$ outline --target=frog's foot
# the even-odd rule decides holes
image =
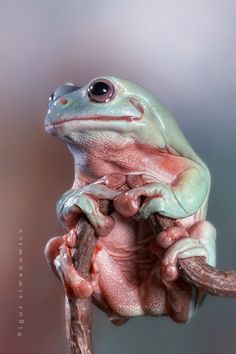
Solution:
[[[204,256],[208,260],[208,253],[206,247],[198,240],[190,238],[186,238],[178,241],[172,246],[168,250],[165,254],[162,260],[162,273],[164,280],[169,282],[177,279],[179,274],[177,263],[178,259],[183,259],[191,257],[200,256]]]
[[[92,295],[92,286],[90,282],[79,275],[74,266],[72,260],[70,246],[74,246],[75,240],[75,230],[71,230],[67,235],[55,237],[49,240],[45,248],[45,256],[48,263],[55,275],[62,281],[67,292],[70,296],[72,295],[76,296],[80,298],[86,298]]]
[[[215,266],[215,243],[216,233],[215,229],[211,223],[204,220],[202,220],[195,223],[191,228],[188,234],[183,227],[173,227],[160,233],[157,237],[157,244],[166,250],[162,259],[162,274],[164,282],[168,283],[177,280],[179,273],[177,263],[178,259],[183,259],[198,256],[202,256],[206,258],[206,262],[211,265]]]
[[[120,192],[113,190],[102,184],[98,184],[94,183],[84,187],[84,188],[78,190],[72,189],[66,192],[62,197],[57,204],[57,215],[60,222],[68,229],[75,227],[82,213],[84,213],[94,228],[99,236],[105,236],[110,233],[114,225],[114,219],[110,216],[104,215],[100,212],[99,207],[99,199],[113,200]]]
[[[67,243],[67,234],[64,237],[64,243],[60,247],[59,255],[55,258],[54,263],[57,271],[60,276],[61,280],[62,280],[67,291],[70,295],[72,291],[76,297],[81,298],[86,298],[90,297],[93,291],[91,282],[87,280],[80,275],[75,268],[72,260],[71,251]]]
[[[150,215],[158,212],[162,215],[172,217],[176,219],[181,218],[188,216],[188,213],[177,200],[172,189],[171,185],[154,182],[149,182],[143,185],[129,190],[117,196],[114,200],[114,206],[119,213],[126,217],[133,216],[137,219],[147,219]],[[145,197],[141,207],[141,197]],[[143,179],[143,181],[145,177],[143,174]]]
[[[175,221],[175,226],[168,228],[158,234],[152,243],[150,247],[151,252],[158,256],[161,260],[162,259],[164,254],[168,248],[174,244],[174,243],[182,238],[188,237],[190,236],[186,229],[182,226],[182,224],[177,221],[176,223]]]

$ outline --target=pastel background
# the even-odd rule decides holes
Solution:
[[[49,238],[63,232],[55,217],[55,203],[62,193],[70,187],[73,177],[72,159],[63,144],[45,133],[43,123],[49,95],[59,84],[70,81],[83,85],[96,76],[110,74],[131,80],[150,90],[174,115],[194,148],[210,167],[213,178],[208,217],[218,228],[218,266],[236,270],[236,206],[236,44],[236,2],[232,0],[127,0],[114,1],[108,0],[79,0],[5,1],[0,1],[0,112],[1,222],[0,273],[1,279],[0,308],[0,352],[4,354],[66,354],[62,287],[47,267],[43,253],[44,246]],[[93,329],[95,353],[100,354],[181,354],[236,354],[236,299],[213,298],[209,296],[195,319],[189,325],[178,325],[167,319],[137,318],[118,328],[110,324],[106,316],[93,307],[94,320]],[[17,337],[18,307],[18,274],[17,270],[19,229],[23,230],[24,244],[24,267],[23,280],[25,324],[22,337]]]

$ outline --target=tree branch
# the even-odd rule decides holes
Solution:
[[[83,299],[77,298],[66,289],[66,285],[63,281],[66,295],[65,300],[66,326],[66,331],[69,353],[70,354],[93,354],[91,333],[92,321],[91,298]],[[95,231],[84,215],[79,221],[76,228],[76,246],[73,250],[73,262],[76,269],[80,276],[86,279],[90,278],[90,268],[93,254],[97,239]],[[109,201],[100,201],[100,209],[103,214],[108,214]]]

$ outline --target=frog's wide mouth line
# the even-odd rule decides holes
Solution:
[[[53,127],[65,124],[69,122],[78,121],[91,121],[89,120],[96,121],[130,121],[130,122],[142,119],[142,115],[138,116],[140,117],[130,116],[119,116],[117,117],[103,116],[81,117],[76,117],[61,119],[60,120],[48,123],[44,126],[48,127]]]

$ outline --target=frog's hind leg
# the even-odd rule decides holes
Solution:
[[[109,254],[107,250],[103,247],[98,253],[94,262],[99,273],[99,288],[108,305],[114,312],[123,317],[130,317],[144,315],[144,311],[138,286],[128,281],[120,268],[113,258]]]
[[[185,229],[180,227],[172,227],[161,233],[157,237],[157,243],[164,248],[168,248],[162,259],[162,274],[167,290],[167,301],[168,313],[172,319],[178,322],[188,322],[195,313],[203,298],[203,293],[185,283],[183,280],[178,278],[178,268],[177,263],[178,259],[182,259],[197,256],[205,256],[207,263],[213,266],[215,265],[215,245],[216,231],[213,225],[209,222],[205,220],[200,220],[192,225],[187,234]]]

